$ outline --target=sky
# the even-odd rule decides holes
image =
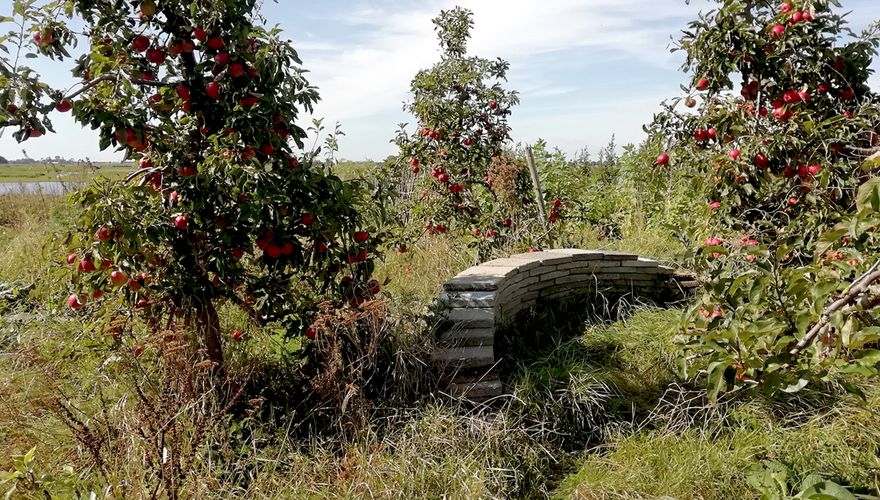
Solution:
[[[671,40],[701,11],[711,8],[715,2],[702,0],[602,0],[319,0],[265,0],[262,11],[270,25],[278,25],[294,44],[322,97],[314,113],[329,125],[339,121],[345,134],[340,141],[340,157],[353,160],[380,160],[396,151],[390,142],[399,124],[413,121],[402,109],[413,75],[440,59],[431,19],[441,11],[459,5],[473,9],[475,23],[469,53],[491,59],[500,57],[511,63],[507,87],[520,92],[521,104],[514,109],[510,121],[515,142],[533,143],[540,138],[570,154],[584,147],[595,153],[615,134],[617,144],[637,143],[643,139],[642,125],[651,121],[662,100],[680,94],[679,85],[686,83],[686,75],[679,71],[683,56],[669,51]],[[96,134],[75,124],[68,115],[55,114],[53,121],[58,132],[17,145],[9,132],[0,135],[0,155],[10,159],[22,157],[22,148],[33,158],[60,156],[105,161],[121,160],[120,152],[98,151]],[[860,30],[869,22],[880,19],[880,0],[843,0],[852,29]],[[73,84],[68,65],[39,61],[32,66],[51,84],[66,87]],[[0,16],[11,11],[12,0],[0,0]],[[880,91],[880,77],[873,75],[870,85]]]

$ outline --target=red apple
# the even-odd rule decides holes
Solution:
[[[236,330],[232,333],[231,337],[233,341],[240,341],[244,335],[244,333],[240,330]]]
[[[85,304],[87,298],[83,295],[75,294],[71,294],[67,299],[67,304],[71,309],[76,310],[81,309]]]
[[[706,89],[709,85],[709,81],[705,78],[701,78],[697,83],[695,87],[697,91],[701,91]]]
[[[108,269],[113,266],[113,262],[109,259],[106,258],[101,260],[101,268],[104,269]]]
[[[146,59],[150,62],[154,64],[161,64],[165,62],[166,58],[166,54],[162,49],[151,48],[146,50]]]
[[[81,260],[78,267],[79,272],[92,272],[96,271],[96,267],[93,261],[89,258],[84,258],[86,259]]]
[[[192,34],[195,39],[201,42],[204,42],[207,38],[207,34],[206,32],[203,28],[197,27],[195,29],[194,27]]]
[[[173,219],[173,223],[176,228],[182,230],[186,230],[188,227],[188,221],[185,215],[178,215]]]
[[[761,153],[757,153],[754,157],[754,163],[758,166],[762,168],[768,167],[769,163],[769,158],[765,154]]]
[[[108,241],[112,239],[112,232],[107,226],[103,226],[97,230],[96,234],[96,238],[100,241]]]
[[[305,335],[309,340],[313,340],[315,339],[317,335],[317,331],[315,328],[311,327],[306,330]]]
[[[150,39],[143,35],[137,35],[132,39],[131,46],[132,50],[136,53],[141,53],[148,49],[150,43]]]
[[[819,93],[823,94],[828,92],[832,89],[830,84],[826,82],[821,82],[817,87],[817,93]]]
[[[739,159],[741,155],[741,151],[738,149],[733,149],[729,151],[728,152],[728,156],[735,161]]]
[[[233,63],[229,65],[228,74],[232,77],[236,78],[241,76],[245,73],[245,69],[243,65],[239,63]]]
[[[189,101],[191,97],[191,94],[189,89],[186,85],[180,84],[175,87],[178,97],[184,101]]]
[[[56,110],[63,113],[66,112],[70,111],[72,109],[72,105],[69,101],[65,100],[63,100],[56,105]]]
[[[779,7],[779,11],[782,13],[789,13],[792,9],[792,8],[791,4],[787,2],[783,2]]]
[[[225,46],[224,41],[219,37],[215,36],[208,39],[207,44],[208,47],[214,50],[220,50]]]
[[[496,101],[492,101],[489,103],[489,107],[492,111],[493,110],[497,109],[498,105]]]
[[[713,126],[713,128],[710,128],[707,130],[708,138],[714,140],[716,137],[716,130]]]
[[[664,166],[668,164],[670,158],[668,154],[667,153],[663,153],[657,157],[656,162],[657,165]]]
[[[847,101],[851,100],[855,98],[855,93],[853,89],[849,87],[842,89],[840,93],[840,98],[845,101]]]
[[[270,155],[274,153],[275,149],[273,145],[269,144],[264,144],[261,148],[261,152],[266,155]]]
[[[221,96],[221,85],[217,82],[209,82],[206,86],[206,94],[210,97],[215,100],[219,100]]]
[[[794,23],[798,23],[802,21],[803,19],[803,13],[799,11],[795,11],[791,16],[791,22]]]
[[[369,238],[369,233],[365,231],[358,231],[354,233],[354,240],[357,242],[364,242],[368,240]]]
[[[302,223],[306,226],[310,226],[312,225],[314,221],[314,217],[310,214],[309,215],[308,213],[303,215],[301,219]]]
[[[785,31],[785,27],[780,24],[776,24],[772,26],[770,30],[770,34],[771,38],[777,38],[777,39],[782,37]]]
[[[796,198],[793,197],[788,199],[788,205],[791,206],[795,206],[798,204],[799,200]]]
[[[72,253],[67,256],[66,261],[68,265],[73,265],[78,259],[78,255],[74,253]]]
[[[214,59],[217,64],[221,66],[226,66],[230,60],[230,56],[228,52],[219,52],[215,55]]]
[[[92,293],[92,298],[98,300],[96,299],[100,299],[103,295],[104,293],[103,291],[99,289],[95,289]]]
[[[282,244],[281,250],[283,255],[289,256],[290,255],[294,252],[295,248],[292,242],[287,241]]]
[[[265,254],[271,258],[275,259],[279,258],[282,254],[282,249],[274,244],[268,244],[264,250]]]

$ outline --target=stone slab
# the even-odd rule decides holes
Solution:
[[[432,362],[434,366],[445,371],[460,369],[470,369],[488,367],[495,363],[494,348],[490,346],[481,346],[477,347],[464,347],[450,348],[437,351],[432,356]]]
[[[492,308],[452,308],[443,312],[443,320],[454,323],[458,328],[484,328],[493,327],[495,323],[495,310]]]
[[[454,397],[478,401],[484,401],[487,399],[499,396],[503,394],[503,386],[500,380],[487,380],[468,383],[451,384],[449,388],[449,393]]]
[[[489,308],[494,307],[496,300],[497,292],[493,291],[451,291],[441,293],[439,299],[443,303],[450,307],[457,308],[466,307]]]

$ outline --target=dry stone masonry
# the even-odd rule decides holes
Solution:
[[[434,353],[432,361],[451,395],[481,402],[504,393],[497,367],[499,361],[495,355],[495,335],[500,326],[514,319],[517,314],[545,302],[559,299],[590,296],[616,299],[643,300],[663,305],[682,300],[696,284],[692,276],[679,274],[672,268],[630,253],[572,249],[561,249],[520,254],[487,262],[464,271],[445,284],[440,299],[442,310],[439,324],[440,349]]]

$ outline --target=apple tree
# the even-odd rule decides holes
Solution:
[[[727,389],[756,386],[792,392],[841,372],[877,374],[880,351],[875,349],[878,337],[877,240],[875,234],[878,203],[876,165],[865,161],[877,149],[880,112],[878,97],[866,83],[880,38],[877,24],[857,35],[849,31],[833,0],[783,2],[718,0],[719,6],[690,24],[679,42],[692,83],[685,96],[671,100],[653,124],[654,130],[667,138],[671,148],[656,161],[665,169],[688,171],[698,179],[715,232],[695,249],[708,271],[703,296],[693,308],[685,351],[689,372],[705,373],[712,397]]]
[[[433,20],[441,49],[441,60],[431,68],[417,73],[411,84],[412,100],[404,106],[416,118],[418,129],[409,133],[402,126],[394,141],[400,150],[395,167],[417,176],[417,191],[411,206],[402,210],[422,222],[426,234],[444,233],[452,229],[473,234],[475,244],[484,249],[496,242],[514,225],[515,207],[505,205],[493,188],[491,169],[494,160],[499,168],[519,164],[513,159],[505,156],[504,145],[510,141],[510,128],[507,122],[512,107],[518,103],[517,93],[502,88],[510,64],[500,59],[494,61],[467,54],[467,43],[474,25],[472,12],[460,7],[442,12]],[[521,165],[512,176],[517,177],[524,171]],[[519,185],[514,178],[510,185]]]
[[[82,83],[70,94],[46,91],[59,111],[71,111],[78,122],[97,131],[101,149],[114,148],[134,162],[134,169],[123,182],[102,182],[76,193],[74,198],[83,211],[76,232],[70,235],[68,263],[75,269],[67,304],[77,311],[99,301],[120,301],[145,320],[154,332],[184,323],[195,331],[197,342],[215,364],[222,364],[223,341],[216,307],[223,302],[235,304],[260,325],[275,323],[287,335],[313,338],[321,333],[308,327],[317,304],[335,296],[355,307],[378,291],[378,283],[368,282],[376,243],[354,207],[362,192],[329,172],[316,158],[317,151],[303,152],[306,131],[298,124],[300,111],[310,112],[319,95],[306,79],[297,52],[258,16],[255,0],[145,0],[125,2],[110,0],[80,0],[45,4],[43,12],[55,15],[56,3],[84,21],[88,50],[75,61],[74,74]],[[63,54],[68,33],[49,15],[32,17],[35,50],[52,55]],[[45,110],[34,104],[37,94],[22,90],[4,93],[7,105],[17,106],[20,113]],[[17,138],[26,139],[49,124],[29,114],[4,123],[19,126]]]

